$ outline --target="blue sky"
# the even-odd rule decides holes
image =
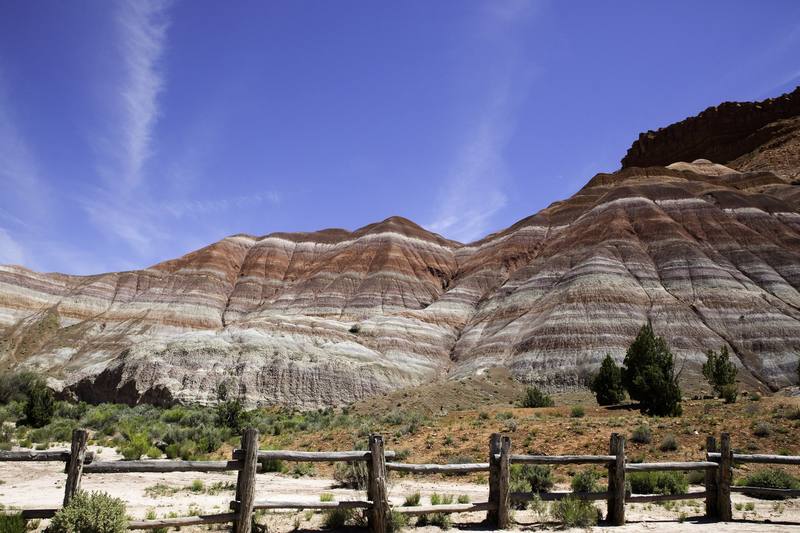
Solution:
[[[265,234],[276,231],[307,231],[329,227],[354,228],[400,214],[448,237],[465,242],[483,237],[574,193],[596,172],[613,171],[638,132],[663,126],[725,100],[754,100],[787,92],[800,82],[800,2],[480,1],[475,0],[216,2],[201,0],[114,2],[102,0],[47,1],[1,0],[0,5],[0,263],[17,263],[39,270],[84,274],[144,267],[187,252],[235,233]]]

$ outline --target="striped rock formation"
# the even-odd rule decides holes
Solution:
[[[697,386],[704,350],[727,345],[740,368],[740,378],[751,387],[773,390],[794,383],[800,339],[800,186],[793,182],[800,169],[799,118],[781,116],[770,122],[748,119],[736,126],[737,136],[748,139],[748,126],[762,143],[741,142],[736,149],[708,151],[725,160],[659,163],[644,168],[630,164],[633,154],[668,158],[673,153],[701,155],[732,137],[722,130],[733,121],[728,109],[722,122],[715,111],[690,120],[702,134],[684,134],[692,146],[680,147],[680,122],[635,142],[620,171],[595,176],[577,194],[480,241],[465,245],[445,239],[397,216],[352,232],[336,229],[310,233],[279,233],[261,237],[236,235],[175,260],[138,271],[85,276],[37,273],[18,266],[0,266],[0,361],[4,367],[38,367],[69,393],[90,401],[154,402],[214,402],[220,384],[254,404],[286,404],[304,408],[341,404],[445,376],[457,378],[497,366],[505,367],[521,380],[559,389],[581,385],[607,352],[620,360],[641,325],[649,319],[674,349],[685,386]]]

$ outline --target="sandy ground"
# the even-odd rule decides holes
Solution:
[[[167,474],[95,474],[83,476],[82,489],[90,491],[104,491],[127,502],[129,516],[142,519],[149,510],[154,510],[160,516],[226,512],[234,491],[228,488],[217,493],[193,492],[190,488],[193,480],[202,479],[206,488],[217,482],[231,486],[235,483],[236,473],[171,473]],[[777,502],[752,499],[735,493],[732,500],[742,505],[740,510],[734,509],[735,522],[726,524],[704,522],[702,518],[704,509],[702,500],[677,502],[673,508],[651,504],[634,504],[625,506],[629,524],[622,527],[596,527],[595,531],[623,532],[636,531],[675,532],[682,531],[713,532],[755,532],[800,531],[800,499]],[[19,462],[15,463],[0,463],[0,503],[7,507],[26,508],[46,508],[59,506],[63,497],[65,477],[62,463]],[[365,499],[364,492],[335,488],[333,480],[313,477],[294,478],[290,476],[268,473],[257,476],[257,500],[293,500],[317,502],[321,492],[332,492],[336,500]],[[473,501],[485,501],[488,494],[487,485],[453,482],[427,482],[407,476],[392,478],[390,485],[390,498],[393,504],[401,505],[405,495],[419,491],[425,504],[432,492],[457,495],[466,494]],[[299,530],[318,530],[321,526],[320,514],[293,511],[268,513],[258,517],[273,533]],[[486,530],[482,523],[484,512],[453,515],[454,529]],[[530,511],[515,511],[516,530],[542,529],[542,525],[536,514]],[[146,488],[161,484],[176,490],[170,494],[157,496],[147,493]],[[106,461],[119,458],[113,449],[89,447],[99,453],[98,459]],[[755,506],[753,511],[745,511],[743,506],[750,501]],[[439,530],[435,527],[413,528],[420,532]],[[598,507],[605,512],[603,502],[597,502]]]

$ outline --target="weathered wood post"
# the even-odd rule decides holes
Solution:
[[[390,512],[386,482],[387,475],[383,437],[379,435],[370,435],[369,440],[369,446],[370,456],[367,464],[369,468],[368,485],[368,498],[372,503],[372,508],[369,514],[369,523],[372,533],[386,533],[388,526],[388,521]]]
[[[501,449],[501,435],[498,433],[494,433],[490,436],[489,447],[489,491],[488,502],[491,507],[487,513],[487,522],[494,525],[498,525],[498,512],[500,495],[499,491],[500,465],[500,460],[499,456]]]
[[[507,529],[510,525],[510,469],[511,439],[507,436],[503,436],[501,440],[501,445],[499,463],[498,494],[497,521],[497,527],[500,529]]]
[[[88,433],[86,429],[74,429],[72,435],[70,457],[67,463],[66,468],[67,477],[63,502],[65,506],[70,502],[80,489],[80,486],[86,452]]]
[[[610,454],[615,456],[615,460],[608,465],[608,487],[607,510],[607,519],[612,525],[619,526],[624,525],[625,520],[625,438],[621,435],[616,433],[612,433],[610,439]]]
[[[731,448],[730,437],[729,433],[722,433],[721,437],[720,456],[720,460],[717,475],[717,519],[724,522],[730,521],[732,517],[731,498],[731,488],[733,461],[733,453]]]
[[[250,533],[252,528],[252,519],[255,491],[255,478],[258,465],[258,458],[259,436],[258,430],[250,428],[245,430],[241,440],[242,454],[242,468],[238,473],[236,492],[236,508],[237,518],[233,523],[233,533]]]
[[[717,479],[719,467],[712,469],[710,468],[705,470],[705,488],[706,492],[705,507],[705,514],[706,518],[713,519],[717,517]],[[708,456],[717,451],[717,446],[715,436],[708,436],[706,440],[706,461],[719,462],[715,459]]]

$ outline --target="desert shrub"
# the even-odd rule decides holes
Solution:
[[[277,459],[259,458],[259,462],[261,466],[262,472],[283,472],[287,469],[283,460]]]
[[[596,398],[599,405],[611,405],[621,403],[625,398],[625,394],[622,379],[622,372],[613,359],[608,353],[601,364],[600,370],[592,379],[590,383],[590,390],[595,393]]]
[[[365,462],[348,462],[346,463],[338,462],[335,467],[333,477],[341,486],[353,489],[362,490],[366,489],[368,478],[368,470]]]
[[[462,494],[458,496],[457,501],[459,504],[465,504],[470,503],[470,499],[469,495],[465,494]]]
[[[414,506],[419,506],[421,497],[419,492],[415,492],[406,496],[403,505],[407,507]]]
[[[395,510],[392,510],[388,516],[387,529],[387,533],[395,533],[400,531],[408,525],[408,518],[406,515]]]
[[[582,500],[571,496],[555,502],[551,506],[551,512],[554,519],[566,528],[578,527],[587,528],[595,525],[598,520],[598,509],[591,502]]]
[[[295,463],[291,470],[292,476],[296,478],[302,477],[309,476],[313,475],[315,471],[315,467],[312,463],[304,462]]]
[[[628,477],[630,484],[631,492],[638,494],[685,494],[688,490],[688,481],[685,475],[680,472],[634,472]]]
[[[233,399],[222,402],[218,404],[216,410],[217,424],[228,428],[235,433],[241,433],[249,421],[249,417],[242,403],[237,399]]]
[[[753,435],[760,437],[765,437],[769,436],[772,432],[772,426],[768,422],[762,421],[758,421],[753,426]]]
[[[571,488],[573,492],[598,492],[599,490],[598,480],[600,476],[595,470],[584,470],[574,475],[571,481]]]
[[[730,384],[728,385],[723,385],[720,389],[719,394],[726,404],[735,403],[738,397],[738,389],[735,384]]]
[[[722,398],[724,390],[729,397],[732,396],[734,402],[736,397],[735,379],[737,374],[737,370],[734,364],[730,360],[727,346],[722,346],[718,354],[712,350],[708,350],[706,354],[707,360],[702,367],[702,373],[717,394]]]
[[[442,503],[442,496],[438,493],[435,492],[431,494],[430,499],[430,504],[433,505],[441,505]]]
[[[21,513],[13,514],[8,514],[0,513],[0,533],[27,533],[27,527],[26,522]]]
[[[526,408],[552,407],[555,403],[550,396],[544,393],[539,388],[531,386],[527,388],[524,396],[521,402],[521,406]]]
[[[45,385],[44,379],[36,373],[28,371],[22,371],[20,372],[4,372],[0,373],[0,404],[4,405],[13,402],[26,402],[29,392],[34,386]]]
[[[766,488],[789,489],[800,489],[800,479],[781,469],[777,468],[761,469],[749,474],[744,478],[737,480],[736,485]],[[744,492],[748,496],[764,499],[785,499],[785,496],[775,495],[762,495]]]
[[[585,416],[585,410],[583,406],[577,405],[579,406],[572,406],[570,416],[574,418],[580,418]]]
[[[52,391],[45,385],[43,381],[35,381],[30,383],[24,410],[25,418],[24,423],[35,428],[41,428],[51,422],[55,411],[55,400]]]
[[[548,492],[554,485],[552,470],[549,466],[543,465],[521,465],[517,464],[510,467],[510,474],[512,490],[516,492],[532,492],[536,493],[543,492]]]
[[[674,435],[670,434],[666,435],[659,446],[659,450],[663,452],[674,451],[678,450],[679,446],[677,439]]]
[[[85,492],[79,492],[70,502],[55,514],[48,529],[48,533],[122,533],[126,531],[128,520],[125,513],[125,504],[121,499],[113,498],[104,492],[94,492],[90,494]]]
[[[331,493],[325,492],[320,494],[319,499],[320,497],[320,502],[330,502],[334,501],[334,495]]]
[[[323,515],[323,527],[331,529],[338,529],[342,528],[346,525],[352,525],[352,522],[356,519],[354,509],[338,508],[327,510]]]
[[[664,339],[655,335],[651,324],[647,322],[641,329],[626,353],[622,373],[623,383],[631,398],[640,402],[640,410],[645,414],[664,416],[678,416],[682,413],[681,404],[681,391],[675,375],[673,357]]]
[[[128,435],[127,441],[118,448],[119,453],[123,455],[124,460],[139,460],[144,455],[146,455],[151,448],[151,444],[148,437],[145,433],[133,433]]]
[[[445,530],[451,529],[452,525],[451,517],[445,513],[432,513],[419,516],[417,520],[416,525],[420,527],[431,526],[435,526]]]
[[[643,424],[636,427],[633,431],[631,435],[631,441],[637,443],[643,444],[647,444],[651,442],[652,438],[652,432],[649,426]]]

